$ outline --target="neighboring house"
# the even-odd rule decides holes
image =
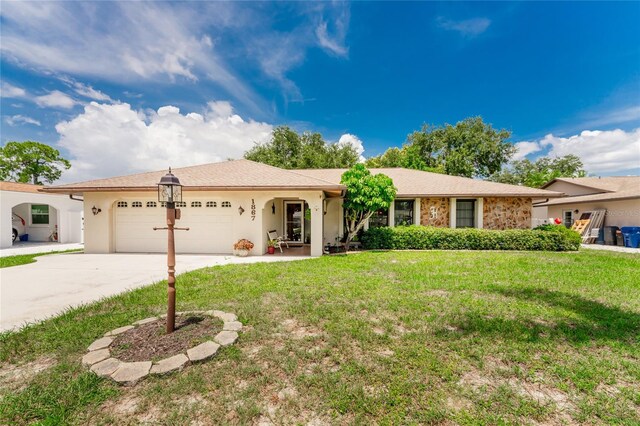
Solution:
[[[231,253],[233,243],[244,237],[255,243],[253,254],[266,253],[267,231],[275,230],[292,244],[308,245],[312,256],[322,255],[324,245],[338,243],[344,233],[342,198],[346,188],[339,182],[344,169],[320,170],[286,170],[247,160],[235,160],[177,169],[173,171],[183,185],[182,217],[177,226],[190,227],[190,231],[176,231],[176,250],[180,253]],[[556,192],[405,169],[372,169],[373,173],[384,173],[391,177],[398,189],[397,198],[388,211],[378,213],[367,226],[418,224],[446,227],[471,227],[495,229],[531,227],[532,198],[551,198],[563,195]],[[44,189],[50,193],[83,195],[84,201],[85,223],[85,253],[132,252],[164,252],[166,248],[166,233],[152,230],[166,224],[164,210],[157,200],[157,184],[166,171],[159,171],[51,187]]]
[[[535,200],[534,215],[536,219],[541,220],[548,218],[560,218],[566,226],[570,227],[573,222],[579,218],[582,212],[602,209],[606,211],[604,226],[640,226],[640,176],[631,176],[627,177],[596,177],[574,178],[557,178],[544,185],[542,189],[563,192],[568,196],[562,198],[549,200]]]
[[[30,184],[10,182],[0,182],[0,248],[7,248],[12,246],[14,238],[18,239],[28,233],[28,241],[55,241],[63,243],[77,243],[82,242],[82,217],[83,205],[81,200],[73,199],[66,195],[46,193],[41,192],[42,186]]]

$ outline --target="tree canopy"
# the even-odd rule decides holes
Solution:
[[[347,228],[347,237],[345,243],[346,250],[349,244],[366,222],[377,210],[389,208],[395,197],[397,190],[391,178],[383,174],[378,174],[374,175],[362,164],[357,164],[342,174],[341,183],[347,187],[346,194],[343,201],[343,205]]]
[[[9,181],[38,184],[42,184],[45,182],[52,183],[61,177],[63,171],[69,169],[71,166],[70,162],[61,156],[58,150],[48,145],[42,143],[31,141],[26,141],[20,142],[12,141],[0,148],[0,180]]]
[[[502,166],[509,161],[515,152],[515,147],[507,141],[511,134],[507,129],[496,130],[490,124],[484,123],[481,117],[470,117],[453,125],[447,124],[443,126],[423,125],[421,129],[408,135],[407,141],[402,148],[390,148],[380,156],[369,158],[365,164],[369,167],[403,167],[467,177],[487,177],[501,170]]]
[[[359,155],[355,148],[349,144],[326,143],[320,133],[305,132],[300,134],[287,126],[279,126],[273,129],[271,141],[263,144],[258,144],[244,154],[244,158],[255,161],[286,169],[325,168],[349,168],[358,162]]]
[[[588,174],[583,168],[583,164],[579,157],[572,154],[566,156],[553,158],[547,157],[542,157],[533,162],[527,159],[514,161],[508,167],[501,171],[492,175],[489,179],[496,182],[528,186],[537,188],[554,179],[560,177],[566,177],[571,178],[584,177]]]

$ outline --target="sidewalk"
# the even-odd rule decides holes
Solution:
[[[595,244],[582,244],[581,247],[583,249],[589,249],[607,251],[621,252],[625,253],[640,254],[640,248],[632,248],[620,246],[614,246]]]
[[[50,242],[16,242],[11,248],[0,249],[0,257],[19,255],[53,252],[54,251],[63,251],[75,249],[83,249],[84,245],[81,243],[73,243],[65,244]]]

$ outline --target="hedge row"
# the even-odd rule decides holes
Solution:
[[[579,249],[581,241],[579,234],[562,226],[547,226],[541,229],[528,230],[491,230],[467,228],[463,229],[439,228],[414,225],[410,226],[373,228],[364,232],[361,237],[361,241],[365,249],[394,249],[398,250],[413,249],[427,250],[431,249],[444,250],[512,250],[535,251],[574,251]]]

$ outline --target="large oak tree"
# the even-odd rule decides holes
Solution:
[[[300,134],[287,126],[277,126],[273,131],[271,140],[263,144],[258,144],[244,154],[244,158],[255,161],[286,169],[347,168],[352,166],[358,162],[358,153],[352,145],[348,144],[327,143],[319,133],[305,132]]]
[[[503,129],[498,130],[483,121],[481,117],[470,117],[453,125],[447,124],[443,126],[423,125],[421,129],[408,135],[407,141],[402,148],[391,148],[381,155],[367,160],[367,167],[403,167],[468,177],[487,177],[501,170],[502,166],[509,161],[515,152],[515,147],[507,141],[510,136],[510,131]]]
[[[61,156],[58,150],[48,145],[42,143],[31,141],[20,142],[12,141],[0,148],[0,180],[9,181],[38,184],[42,184],[45,182],[52,183],[61,177],[63,171],[69,169],[71,166],[70,162]]]
[[[579,157],[572,154],[566,156],[553,158],[547,157],[542,157],[533,162],[527,159],[514,161],[507,167],[503,170],[491,176],[490,180],[497,182],[520,185],[537,188],[554,179],[560,177],[575,178],[584,177],[588,174],[583,168],[583,164]]]

